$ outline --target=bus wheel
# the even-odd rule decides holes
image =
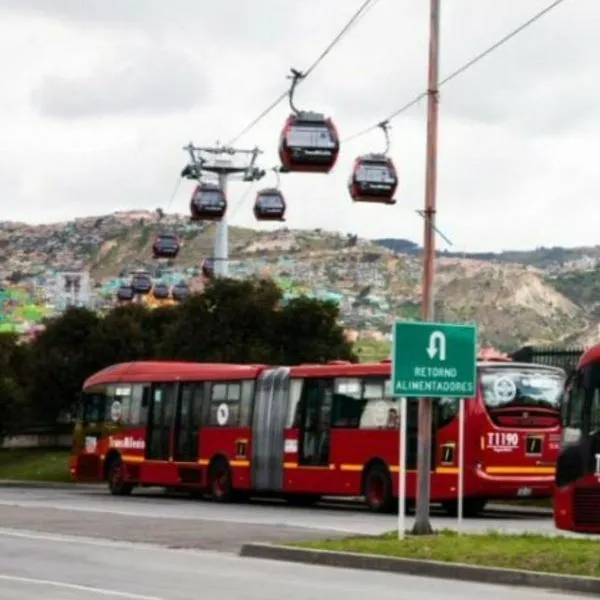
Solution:
[[[125,467],[120,457],[115,457],[110,462],[107,469],[107,477],[109,490],[112,495],[123,496],[131,494],[133,489],[133,485],[125,481]]]
[[[229,502],[233,499],[233,487],[231,470],[227,462],[223,459],[216,459],[211,465],[209,471],[209,479],[210,491],[213,501],[224,503]]]
[[[394,500],[392,486],[392,481],[387,468],[382,464],[374,464],[368,470],[364,479],[363,492],[368,506],[372,512],[388,512],[392,509]]]
[[[463,500],[463,517],[468,518],[475,518],[483,511],[487,503],[487,499],[475,498],[467,498]],[[449,516],[454,517],[458,516],[458,501],[454,500],[450,501],[445,501],[441,503],[443,508]]]

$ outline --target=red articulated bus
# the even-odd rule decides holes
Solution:
[[[138,362],[115,365],[90,377],[84,384],[82,409],[75,431],[71,472],[76,481],[107,480],[112,494],[128,494],[136,486],[162,486],[212,494],[214,501],[228,501],[240,495],[276,495],[298,503],[311,504],[323,496],[364,496],[372,511],[390,510],[398,494],[399,402],[390,394],[390,362],[354,364],[336,361],[326,364],[308,364],[288,367],[168,362]],[[465,413],[464,486],[464,515],[475,515],[492,499],[552,496],[559,441],[560,403],[565,376],[561,369],[499,359],[478,361],[478,397],[467,401]],[[458,400],[445,397],[436,403],[433,432],[432,501],[441,503],[449,513],[457,513]],[[409,400],[407,424],[407,500],[415,500],[418,400]]]
[[[586,351],[580,359],[576,370],[569,378],[565,387],[565,398],[563,408],[563,418],[562,443],[556,470],[556,485],[554,499],[554,520],[557,528],[576,532],[600,534],[600,344]]]

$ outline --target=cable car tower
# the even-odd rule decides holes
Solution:
[[[202,147],[194,146],[191,142],[183,148],[189,155],[190,161],[182,171],[181,176],[187,179],[194,180],[200,183],[203,173],[212,173],[217,175],[219,188],[226,197],[228,180],[233,177],[240,177],[243,182],[255,182],[265,176],[266,172],[256,166],[256,160],[262,152],[258,147],[251,149],[242,149],[224,146],[218,143],[214,146]],[[217,222],[213,255],[215,275],[226,277],[228,273],[229,250],[228,233],[228,224],[225,213]],[[236,164],[233,158],[239,155],[245,158],[246,165]]]

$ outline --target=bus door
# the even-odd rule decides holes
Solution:
[[[334,384],[334,379],[317,379],[305,378],[301,404],[299,447],[299,466],[322,467],[329,467],[330,457],[331,425],[331,413],[333,400]]]
[[[202,425],[204,386],[203,382],[188,382],[180,384],[175,411],[173,438],[173,459],[177,462],[187,462],[196,463],[199,457],[200,429]]]
[[[283,488],[284,436],[284,431],[288,408],[290,383],[288,367],[281,367],[264,371],[259,378],[256,390],[252,426],[252,488],[258,491],[281,492]]]
[[[147,426],[147,441],[145,451],[145,459],[153,461],[168,461],[172,457],[171,450],[171,434],[175,410],[178,384],[174,383],[156,383],[151,385],[150,398]]]

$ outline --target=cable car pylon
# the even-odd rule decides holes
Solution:
[[[218,217],[210,219],[217,221],[213,255],[215,276],[227,277],[229,257],[228,225],[226,217],[226,206],[227,184],[231,178],[241,176],[241,180],[245,182],[252,182],[260,180],[267,173],[256,165],[257,158],[262,152],[257,146],[252,149],[236,148],[219,144],[212,146],[195,146],[191,141],[184,149],[189,154],[190,162],[186,165],[181,174],[183,178],[197,181],[198,185],[192,198],[191,205],[192,219],[202,220],[202,215],[209,212],[220,213]],[[217,175],[219,195],[203,186],[202,178],[204,173],[212,173]],[[234,165],[234,157],[239,155],[246,157],[246,165]],[[220,202],[221,211],[216,211],[216,201]]]

